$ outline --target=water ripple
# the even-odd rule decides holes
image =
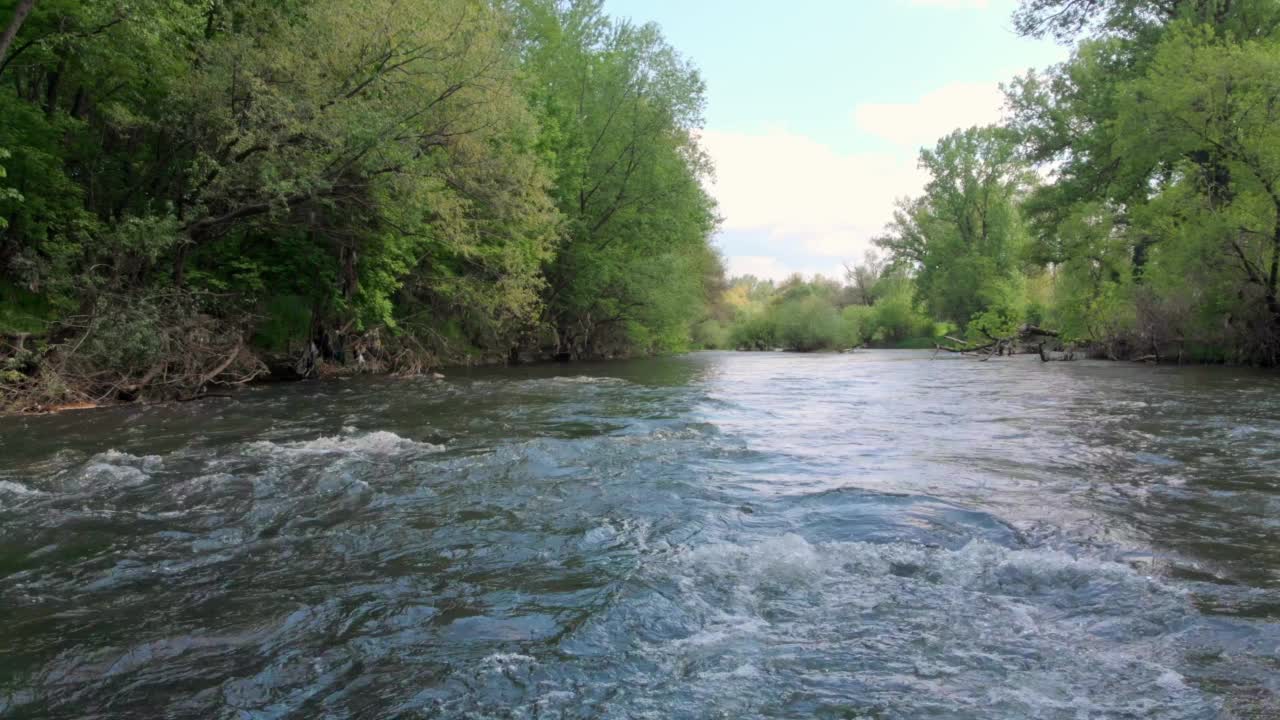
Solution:
[[[1221,369],[1152,370],[1104,363],[930,361],[927,353],[870,352],[851,355],[713,354],[639,362],[475,372],[442,382],[369,379],[251,389],[228,401],[0,420],[0,599],[6,632],[0,635],[0,717],[444,718],[1256,718],[1280,716],[1280,482],[1280,381]]]

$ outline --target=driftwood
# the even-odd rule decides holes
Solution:
[[[242,329],[248,324],[247,317],[226,318],[201,312],[203,297],[180,291],[170,291],[136,299],[102,294],[85,314],[67,317],[51,325],[33,349],[30,335],[0,335],[0,366],[7,371],[0,380],[0,409],[34,412],[135,401],[143,398],[161,400],[190,399],[204,395],[211,387],[244,384],[263,374],[267,368],[247,346]],[[132,363],[113,356],[114,348],[132,342],[141,347],[145,358]]]
[[[1033,325],[1028,324],[1021,327],[1019,333],[1023,336],[1039,336],[1057,338],[1061,337],[1061,332],[1049,330]]]
[[[200,377],[199,381],[195,385],[195,395],[200,395],[208,383],[228,369],[232,363],[239,355],[243,347],[243,336],[238,336],[235,345],[223,361],[214,368]]]
[[[999,340],[994,340],[988,343],[980,345],[974,345],[967,342],[951,336],[944,336],[944,339],[956,344],[953,346],[948,346],[937,344],[935,347],[939,350],[955,353],[964,353],[977,352],[989,349],[996,345]]]
[[[1060,353],[1045,350],[1045,343],[1041,342],[1037,348],[1038,353],[1042,362],[1059,361],[1069,361],[1075,359],[1075,352],[1072,347]]]
[[[1014,355],[1018,342],[1027,347],[1034,347],[1042,361],[1074,359],[1074,352],[1068,351],[1061,357],[1051,357],[1044,347],[1046,342],[1043,338],[1061,338],[1060,332],[1043,328],[1035,325],[1026,324],[1020,327],[1015,334],[1005,337],[987,336],[989,342],[973,343],[950,336],[943,337],[952,345],[935,344],[935,356],[942,351],[959,354],[972,354],[980,356],[980,361],[986,361],[997,355]]]

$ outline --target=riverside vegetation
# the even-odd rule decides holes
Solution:
[[[904,200],[871,254],[843,280],[727,281],[711,240],[718,218],[703,184],[712,169],[696,140],[704,98],[700,76],[653,28],[608,18],[598,0],[450,0],[338,2],[334,0],[0,0],[0,404],[11,408],[141,397],[191,397],[212,384],[338,368],[411,373],[441,364],[541,357],[602,357],[706,347],[821,349],[868,345],[931,347],[941,336],[1006,337],[1026,323],[1055,329],[1063,340],[1111,358],[1149,357],[1275,365],[1280,357],[1280,5],[1272,0],[1025,0],[1013,19],[1018,32],[1074,43],[1070,59],[1044,72],[1030,72],[1007,85],[1009,115],[1004,125],[957,130],[920,155],[931,179],[921,196]]]
[[[1025,0],[1013,19],[1018,32],[1074,43],[1070,59],[1046,72],[1029,72],[1005,86],[1009,111],[1004,125],[956,130],[919,156],[930,178],[921,196],[901,201],[893,220],[875,242],[882,254],[851,268],[845,281],[791,279],[779,285],[750,278],[733,282],[716,317],[698,329],[705,342],[730,347],[840,348],[862,344],[931,347],[947,334],[977,344],[1014,335],[1026,324],[1055,329],[1063,341],[1113,359],[1139,358],[1274,365],[1280,360],[1280,7],[1276,0]]]
[[[0,402],[12,408],[146,396],[193,396],[208,384],[338,367],[410,373],[437,365],[540,355],[602,356],[681,349],[723,272],[709,241],[717,219],[701,181],[710,168],[694,137],[703,106],[703,83],[655,29],[609,18],[598,0],[362,0],[2,0],[0,4],[0,166],[0,333],[3,339]]]

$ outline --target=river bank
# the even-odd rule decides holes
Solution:
[[[137,403],[188,402],[221,397],[242,386],[327,380],[365,376],[382,376],[400,379],[424,378],[430,380],[442,380],[459,371],[486,368],[592,363],[636,359],[653,355],[568,358],[551,351],[539,352],[512,352],[504,357],[498,354],[472,356],[464,362],[417,362],[408,368],[392,368],[381,362],[354,364],[312,356],[273,358],[271,363],[259,358],[255,363],[267,371],[244,380],[228,381],[213,375],[199,390],[177,397],[171,391],[150,397],[143,387],[135,386],[132,392],[122,395],[94,396],[83,390],[67,389],[73,399],[62,402],[41,402],[42,394],[6,395],[7,404],[0,407],[0,414],[42,414],[104,408]],[[837,354],[931,350],[935,356],[944,351],[977,360],[1022,357],[1051,361],[1098,360],[1153,366],[1222,366],[1252,369],[1248,364],[1235,365],[1224,361],[1193,361],[1180,354],[1173,356],[1145,355],[1117,356],[1115,348],[1097,344],[1081,347],[1059,343],[1046,350],[1043,346],[1011,345],[996,348],[996,343],[957,347],[954,338],[922,338],[889,346],[871,345],[840,350],[800,351],[780,347],[761,350],[741,349],[730,352],[750,353],[773,352],[791,355]]]
[[[8,372],[0,377],[0,414],[37,414],[114,407],[122,405],[196,401],[211,397],[222,397],[244,386],[311,381],[321,381],[362,376],[381,376],[400,379],[420,378],[442,380],[447,372],[470,369],[630,359],[631,355],[589,356],[570,359],[568,352],[514,350],[506,354],[472,354],[463,359],[440,359],[426,352],[410,356],[389,357],[380,347],[378,356],[370,352],[368,345],[351,352],[329,352],[326,357],[314,343],[305,353],[288,356],[257,353],[242,344],[236,344],[232,355],[219,361],[213,372],[191,375],[182,381],[172,381],[159,371],[147,371],[141,379],[127,380],[128,372],[103,369],[74,381],[49,368],[57,360],[26,359],[16,352],[0,359],[0,363]],[[49,354],[56,359],[56,349]]]

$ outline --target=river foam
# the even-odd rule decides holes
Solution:
[[[1214,703],[1172,678],[1181,677],[1167,664],[1176,647],[1163,638],[1188,624],[1195,614],[1185,594],[1119,563],[1104,562],[1045,549],[1011,549],[976,540],[955,551],[901,543],[811,542],[790,533],[758,542],[708,544],[677,555],[672,562],[673,590],[654,606],[664,606],[667,622],[680,618],[670,635],[651,634],[641,652],[671,673],[684,666],[687,682],[709,699],[727,691],[752,699],[756,711],[803,690],[812,694],[810,701],[796,701],[788,713],[864,712],[916,718],[946,706],[958,717],[1058,717],[1088,707],[1087,717],[1199,718],[1213,711]]]
[[[249,443],[248,450],[287,457],[334,454],[340,455],[349,454],[377,458],[383,458],[410,453],[437,452],[444,450],[444,446],[432,443],[410,440],[388,431],[376,431],[366,433],[335,436],[323,436],[309,440],[285,442],[261,441]]]
[[[1198,390],[1187,376],[1135,375],[1121,385],[1081,364],[930,362],[927,355],[860,353],[849,356],[704,355],[607,366],[619,379],[595,379],[593,367],[519,369],[433,384],[371,380],[257,388],[228,403],[165,406],[26,420],[0,471],[0,606],[9,612],[0,647],[10,673],[0,680],[0,718],[215,717],[646,719],[859,718],[869,720],[1239,720],[1280,717],[1280,626],[1275,599],[1275,480],[1280,454],[1263,442],[1280,424],[1274,390],[1243,399],[1218,384]]]

